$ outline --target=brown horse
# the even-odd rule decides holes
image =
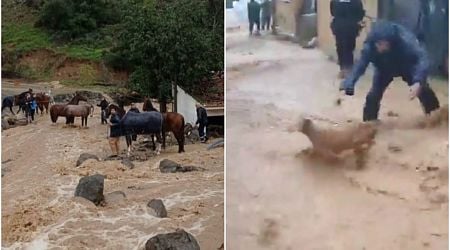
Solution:
[[[163,113],[164,122],[163,120],[164,131],[171,132],[173,133],[178,143],[179,148],[178,153],[180,153],[185,152],[184,148],[185,138],[184,131],[185,123],[183,115],[180,114],[175,112],[166,112],[168,113]],[[163,149],[165,149],[165,136],[163,136]]]
[[[45,93],[37,93],[35,98],[40,111],[41,111],[41,115],[43,115],[43,113],[44,107],[47,114],[48,113],[50,100],[51,99],[50,96]]]
[[[87,120],[89,115],[93,113],[93,105],[66,105],[62,111],[70,121],[69,120],[69,124],[74,124],[74,118],[77,117],[81,117],[82,121],[81,126],[87,127]]]
[[[74,121],[74,117],[67,117],[65,113],[64,112],[64,108],[68,105],[78,105],[80,101],[87,101],[87,98],[84,97],[77,93],[71,100],[68,104],[55,104],[50,107],[50,113],[51,121],[55,124],[59,116],[66,117],[66,124],[72,123],[73,125]]]

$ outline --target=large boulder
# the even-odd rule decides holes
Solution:
[[[76,167],[80,166],[83,162],[89,159],[93,159],[99,161],[99,158],[95,155],[87,153],[82,153],[79,157],[76,163]]]
[[[225,143],[223,138],[221,139],[219,139],[214,142],[207,147],[207,150],[209,150],[220,147],[224,147],[224,143]]]
[[[145,250],[165,250],[169,249],[174,250],[200,250],[200,247],[196,239],[190,234],[186,232],[182,229],[178,229],[174,232],[165,234],[159,234],[151,238],[147,241],[145,246]]]
[[[151,214],[155,216],[156,217],[162,218],[167,217],[167,212],[162,200],[158,199],[152,199],[147,205],[150,209],[151,210]]]
[[[105,195],[104,194],[104,199],[106,203],[106,204],[111,205],[120,204],[124,201],[126,200],[126,195],[124,192],[120,191],[116,191],[109,193]]]
[[[169,173],[184,172],[188,172],[195,171],[206,170],[204,169],[199,167],[191,166],[183,166],[173,161],[166,159],[165,159],[161,161],[159,166],[161,174],[162,173]]]
[[[161,161],[159,166],[161,173],[173,173],[177,172],[181,169],[181,165],[173,161],[166,159],[165,159]]]
[[[75,192],[75,196],[79,196],[91,201],[92,202],[96,205],[97,205],[101,204],[104,200],[104,196],[103,192],[104,188],[104,180],[105,176],[97,174],[95,175],[82,177],[79,182],[76,188]]]

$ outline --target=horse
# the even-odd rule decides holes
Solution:
[[[144,111],[158,111],[153,105],[150,99],[146,97],[144,97],[143,110]]]
[[[165,112],[167,113],[163,113],[164,121],[164,131],[171,132],[173,133],[177,141],[179,147],[178,152],[179,153],[185,152],[184,148],[185,140],[185,135],[184,131],[185,127],[185,121],[183,115],[180,114],[175,112]],[[165,136],[163,136],[163,149],[165,149]]]
[[[15,97],[13,96],[6,96],[2,101],[2,106],[1,110],[2,112],[5,108],[9,108],[10,112],[14,115],[16,114],[13,111],[12,107],[14,106],[15,102]]]
[[[37,93],[36,96],[36,101],[38,105],[40,112],[41,110],[41,115],[43,115],[43,111],[45,107],[46,113],[48,113],[48,112],[50,100],[51,99],[50,96],[45,93]]]
[[[87,102],[87,98],[84,97],[77,93],[67,104],[55,104],[50,107],[50,112],[51,122],[56,123],[59,116],[66,117],[66,124],[74,123],[74,117],[68,117],[64,112],[64,108],[68,105],[78,105],[80,101],[84,101]]]
[[[132,140],[131,136],[139,134],[151,134],[156,135],[158,144],[156,150],[156,154],[159,155],[161,150],[161,135],[164,135],[164,119],[162,114],[158,112],[154,111],[144,112],[140,113],[130,112],[126,113],[120,120],[121,133],[126,136],[127,148],[127,156],[129,157],[131,152]]]
[[[81,117],[82,121],[81,126],[87,127],[87,120],[89,115],[91,114],[91,118],[92,116],[94,107],[92,106],[94,105],[66,105],[62,111],[70,121],[69,120],[69,124],[74,124],[74,118],[77,117]]]

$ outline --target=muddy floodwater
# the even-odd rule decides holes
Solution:
[[[303,157],[298,153],[312,145],[302,133],[288,133],[287,128],[302,116],[306,116],[322,126],[327,127],[361,121],[363,104],[371,82],[372,70],[368,70],[356,87],[354,97],[346,97],[338,92],[338,66],[332,62],[318,49],[305,50],[293,43],[276,40],[264,33],[261,37],[249,37],[245,25],[239,29],[227,31],[227,191],[227,249],[234,249],[393,249],[448,249],[448,122],[433,128],[423,129],[404,126],[393,126],[379,130],[364,169],[356,169],[353,154],[346,155],[340,163],[330,165],[325,162]],[[390,122],[394,125],[423,118],[422,110],[418,100],[409,101],[407,85],[396,78],[384,95],[379,116],[382,122]],[[431,85],[443,105],[448,101],[448,80],[430,79]]]
[[[176,145],[171,145],[158,156],[153,156],[150,149],[138,153],[147,156],[147,160],[133,161],[135,167],[131,170],[119,161],[102,161],[111,154],[106,137],[107,126],[100,124],[100,110],[96,109],[93,118],[89,117],[87,129],[65,127],[61,118],[56,125],[51,124],[49,115],[37,115],[37,123],[5,130],[2,134],[2,249],[141,249],[149,238],[159,233],[166,233],[182,228],[196,237],[202,249],[217,249],[223,244],[224,186],[223,148],[206,150],[207,145],[198,143],[185,145],[186,153],[178,154]],[[120,191],[126,194],[126,200],[117,199],[105,206],[97,207],[83,198],[74,198],[75,187],[81,177],[97,173],[106,175],[104,194]],[[159,172],[159,162],[163,159],[169,159],[184,165],[198,166],[206,170],[202,171],[183,173],[165,174]],[[150,214],[146,204],[152,199],[162,199],[168,211],[168,218],[156,218]],[[90,153],[98,156],[100,161],[88,160],[76,168],[76,161],[81,153]],[[121,148],[125,149],[125,140],[121,138]],[[75,122],[78,126],[81,122],[78,117]],[[22,89],[29,89],[24,84]]]

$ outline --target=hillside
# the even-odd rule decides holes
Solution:
[[[12,0],[4,0],[2,6],[2,78],[21,78],[33,81],[48,81],[57,80],[66,85],[89,87],[93,85],[102,85],[121,86],[126,82],[128,74],[124,71],[115,71],[105,66],[102,57],[104,51],[108,48],[106,43],[101,44],[102,46],[86,42],[61,42],[57,43],[52,40],[52,34],[35,25],[38,18],[38,10],[25,4]]]

